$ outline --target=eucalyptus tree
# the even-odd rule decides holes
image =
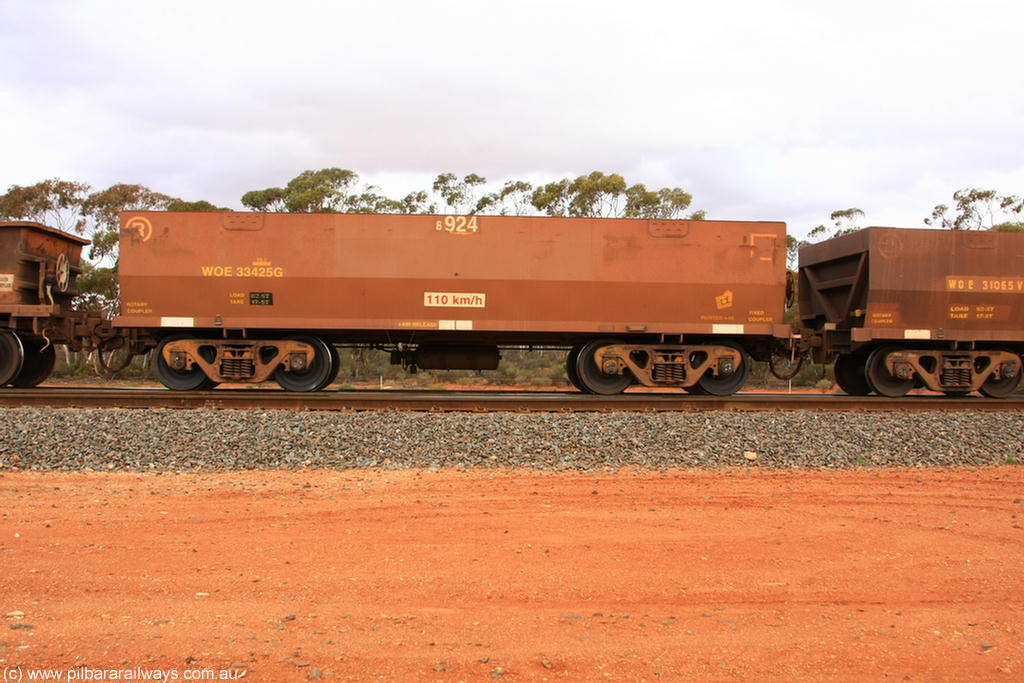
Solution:
[[[81,208],[92,186],[86,183],[51,178],[27,186],[13,185],[0,197],[0,218],[38,222],[66,231],[81,231]]]
[[[432,188],[441,198],[444,202],[447,212],[459,214],[470,214],[476,212],[477,203],[475,199],[476,190],[487,183],[486,178],[474,173],[467,174],[461,181],[455,173],[447,172],[438,175],[433,183]]]
[[[957,190],[953,195],[954,205],[953,209],[944,203],[935,206],[930,217],[923,219],[926,225],[958,230],[993,230],[1016,231],[1021,230],[1024,217],[1024,199],[1014,195],[1003,195],[994,190],[985,190],[973,188]]]
[[[826,239],[852,233],[861,228],[856,224],[865,217],[865,212],[858,208],[853,207],[846,209],[833,211],[830,215],[832,226],[821,224],[809,231],[808,237],[818,239]]]

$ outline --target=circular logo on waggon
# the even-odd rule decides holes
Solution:
[[[879,239],[878,250],[881,256],[885,258],[892,258],[897,256],[903,251],[903,245],[901,239],[895,235],[891,234],[886,234]]]
[[[142,216],[137,216],[129,219],[124,226],[126,230],[137,232],[140,239],[144,242],[149,240],[152,235],[153,229],[151,222],[146,218]]]

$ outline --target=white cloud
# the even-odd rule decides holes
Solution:
[[[79,1],[0,5],[0,149],[0,187],[57,176],[94,183],[139,182],[159,191],[236,207],[245,190],[282,184],[304,169],[343,165],[397,194],[425,187],[439,171],[480,172],[496,182],[511,178],[549,180],[596,170],[622,172],[630,182],[685,187],[713,217],[783,219],[801,234],[839,207],[860,206],[871,223],[914,223],[962,186],[985,186],[1020,195],[1023,98],[1020,70],[1024,55],[1018,35],[1024,7],[1010,0],[828,3],[812,2],[527,2],[503,4],[472,2],[206,2],[142,3]]]

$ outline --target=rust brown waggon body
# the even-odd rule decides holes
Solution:
[[[1005,396],[1014,390],[1022,373],[1020,356],[1024,351],[1024,234],[981,231],[870,228],[803,248],[800,253],[800,310],[803,324],[821,337],[816,353],[819,360],[834,360],[836,379],[847,393],[866,394],[872,391],[890,396],[904,395],[916,385],[952,395],[978,390],[990,396]]]
[[[136,354],[153,350],[156,373],[168,387],[185,391],[222,383],[275,381],[289,391],[322,389],[337,376],[339,346],[366,346],[390,351],[392,362],[410,369],[495,369],[506,346],[567,348],[566,374],[579,390],[610,395],[635,384],[725,395],[742,388],[753,360],[803,356],[835,365],[836,380],[847,393],[899,396],[918,386],[955,396],[976,390],[993,397],[1008,396],[1020,382],[1024,349],[1024,234],[870,228],[801,249],[799,276],[800,327],[793,328],[782,321],[794,281],[786,269],[786,232],[784,223],[481,216],[132,212],[122,214],[120,258],[121,314],[112,320],[70,309],[83,239],[38,224],[0,223],[0,384],[33,385],[45,379],[53,365],[52,344]]]
[[[160,342],[156,365],[166,382],[185,388],[221,381],[259,381],[272,376],[288,389],[314,389],[332,376],[328,356],[334,344],[369,344],[392,351],[394,360],[409,367],[490,369],[497,365],[500,347],[512,345],[557,345],[573,348],[570,378],[583,390],[613,394],[633,382],[732,394],[746,376],[750,354],[764,358],[773,342],[790,334],[781,321],[786,292],[785,227],[782,223],[473,216],[131,212],[123,215],[120,270],[122,313],[114,325],[140,331]]]
[[[76,350],[120,339],[120,335],[110,329],[109,322],[102,314],[72,310],[72,302],[77,294],[76,285],[80,268],[81,250],[89,241],[36,222],[24,221],[0,221],[0,386],[33,387],[44,381],[52,372],[56,359],[54,344],[64,344]]]

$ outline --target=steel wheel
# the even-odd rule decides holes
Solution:
[[[696,367],[703,363],[707,358],[707,354],[702,351],[694,351],[689,354],[688,360],[691,367]],[[683,388],[688,393],[694,395],[708,395],[708,392],[702,387],[700,385],[698,380],[698,382]]]
[[[163,350],[170,342],[191,338],[187,335],[172,335],[161,340],[154,352],[153,365],[158,378],[167,388],[179,391],[189,391],[210,388],[216,384],[206,376],[206,375],[198,365],[193,365],[192,370],[177,370],[169,366],[164,359]]]
[[[302,371],[296,371],[286,370],[283,365],[278,367],[274,372],[274,379],[285,390],[295,392],[306,392],[315,391],[323,387],[329,382],[333,364],[328,344],[321,339],[316,337],[302,335],[288,338],[294,341],[310,344],[314,349],[314,354],[313,358]]]
[[[633,382],[632,374],[627,370],[620,375],[616,374],[605,374],[596,364],[594,356],[598,349],[617,343],[613,340],[604,339],[590,342],[581,349],[576,359],[576,372],[582,388],[591,393],[606,395],[619,394]]]
[[[29,388],[34,387],[46,380],[50,375],[55,367],[56,357],[54,345],[42,337],[33,335],[23,337],[22,342],[24,358],[21,370],[10,383],[14,386],[20,388]]]
[[[836,358],[834,366],[834,379],[842,391],[849,395],[856,396],[865,396],[871,393],[872,389],[865,374],[865,357],[861,354],[840,354]]]
[[[584,393],[590,393],[581,383],[577,369],[577,364],[579,355],[583,347],[578,345],[571,348],[568,353],[566,359],[566,374],[571,386]]]
[[[12,330],[0,330],[0,386],[6,385],[14,379],[21,371],[24,359],[24,352],[21,340]]]
[[[727,374],[721,373],[717,376],[709,373],[703,374],[696,384],[704,393],[717,396],[725,396],[732,395],[744,385],[750,370],[750,361],[748,356],[741,346],[731,341],[719,344],[733,348],[740,352],[741,358],[739,366],[733,368],[733,371]]]
[[[888,397],[900,397],[906,395],[914,386],[914,378],[900,379],[890,374],[885,364],[886,357],[891,353],[899,351],[899,347],[882,347],[873,351],[868,358],[865,372],[866,378],[872,389],[879,394]]]
[[[323,340],[319,340],[323,342],[329,353],[331,364],[331,368],[328,376],[323,383],[317,390],[323,389],[333,383],[336,379],[339,373],[340,367],[340,357],[336,347],[330,342]]]
[[[1020,382],[1021,376],[1021,368],[1017,367],[1017,375],[1012,378],[1001,378],[997,379],[990,377],[983,383],[979,390],[984,395],[991,398],[1005,398],[1014,392]]]

